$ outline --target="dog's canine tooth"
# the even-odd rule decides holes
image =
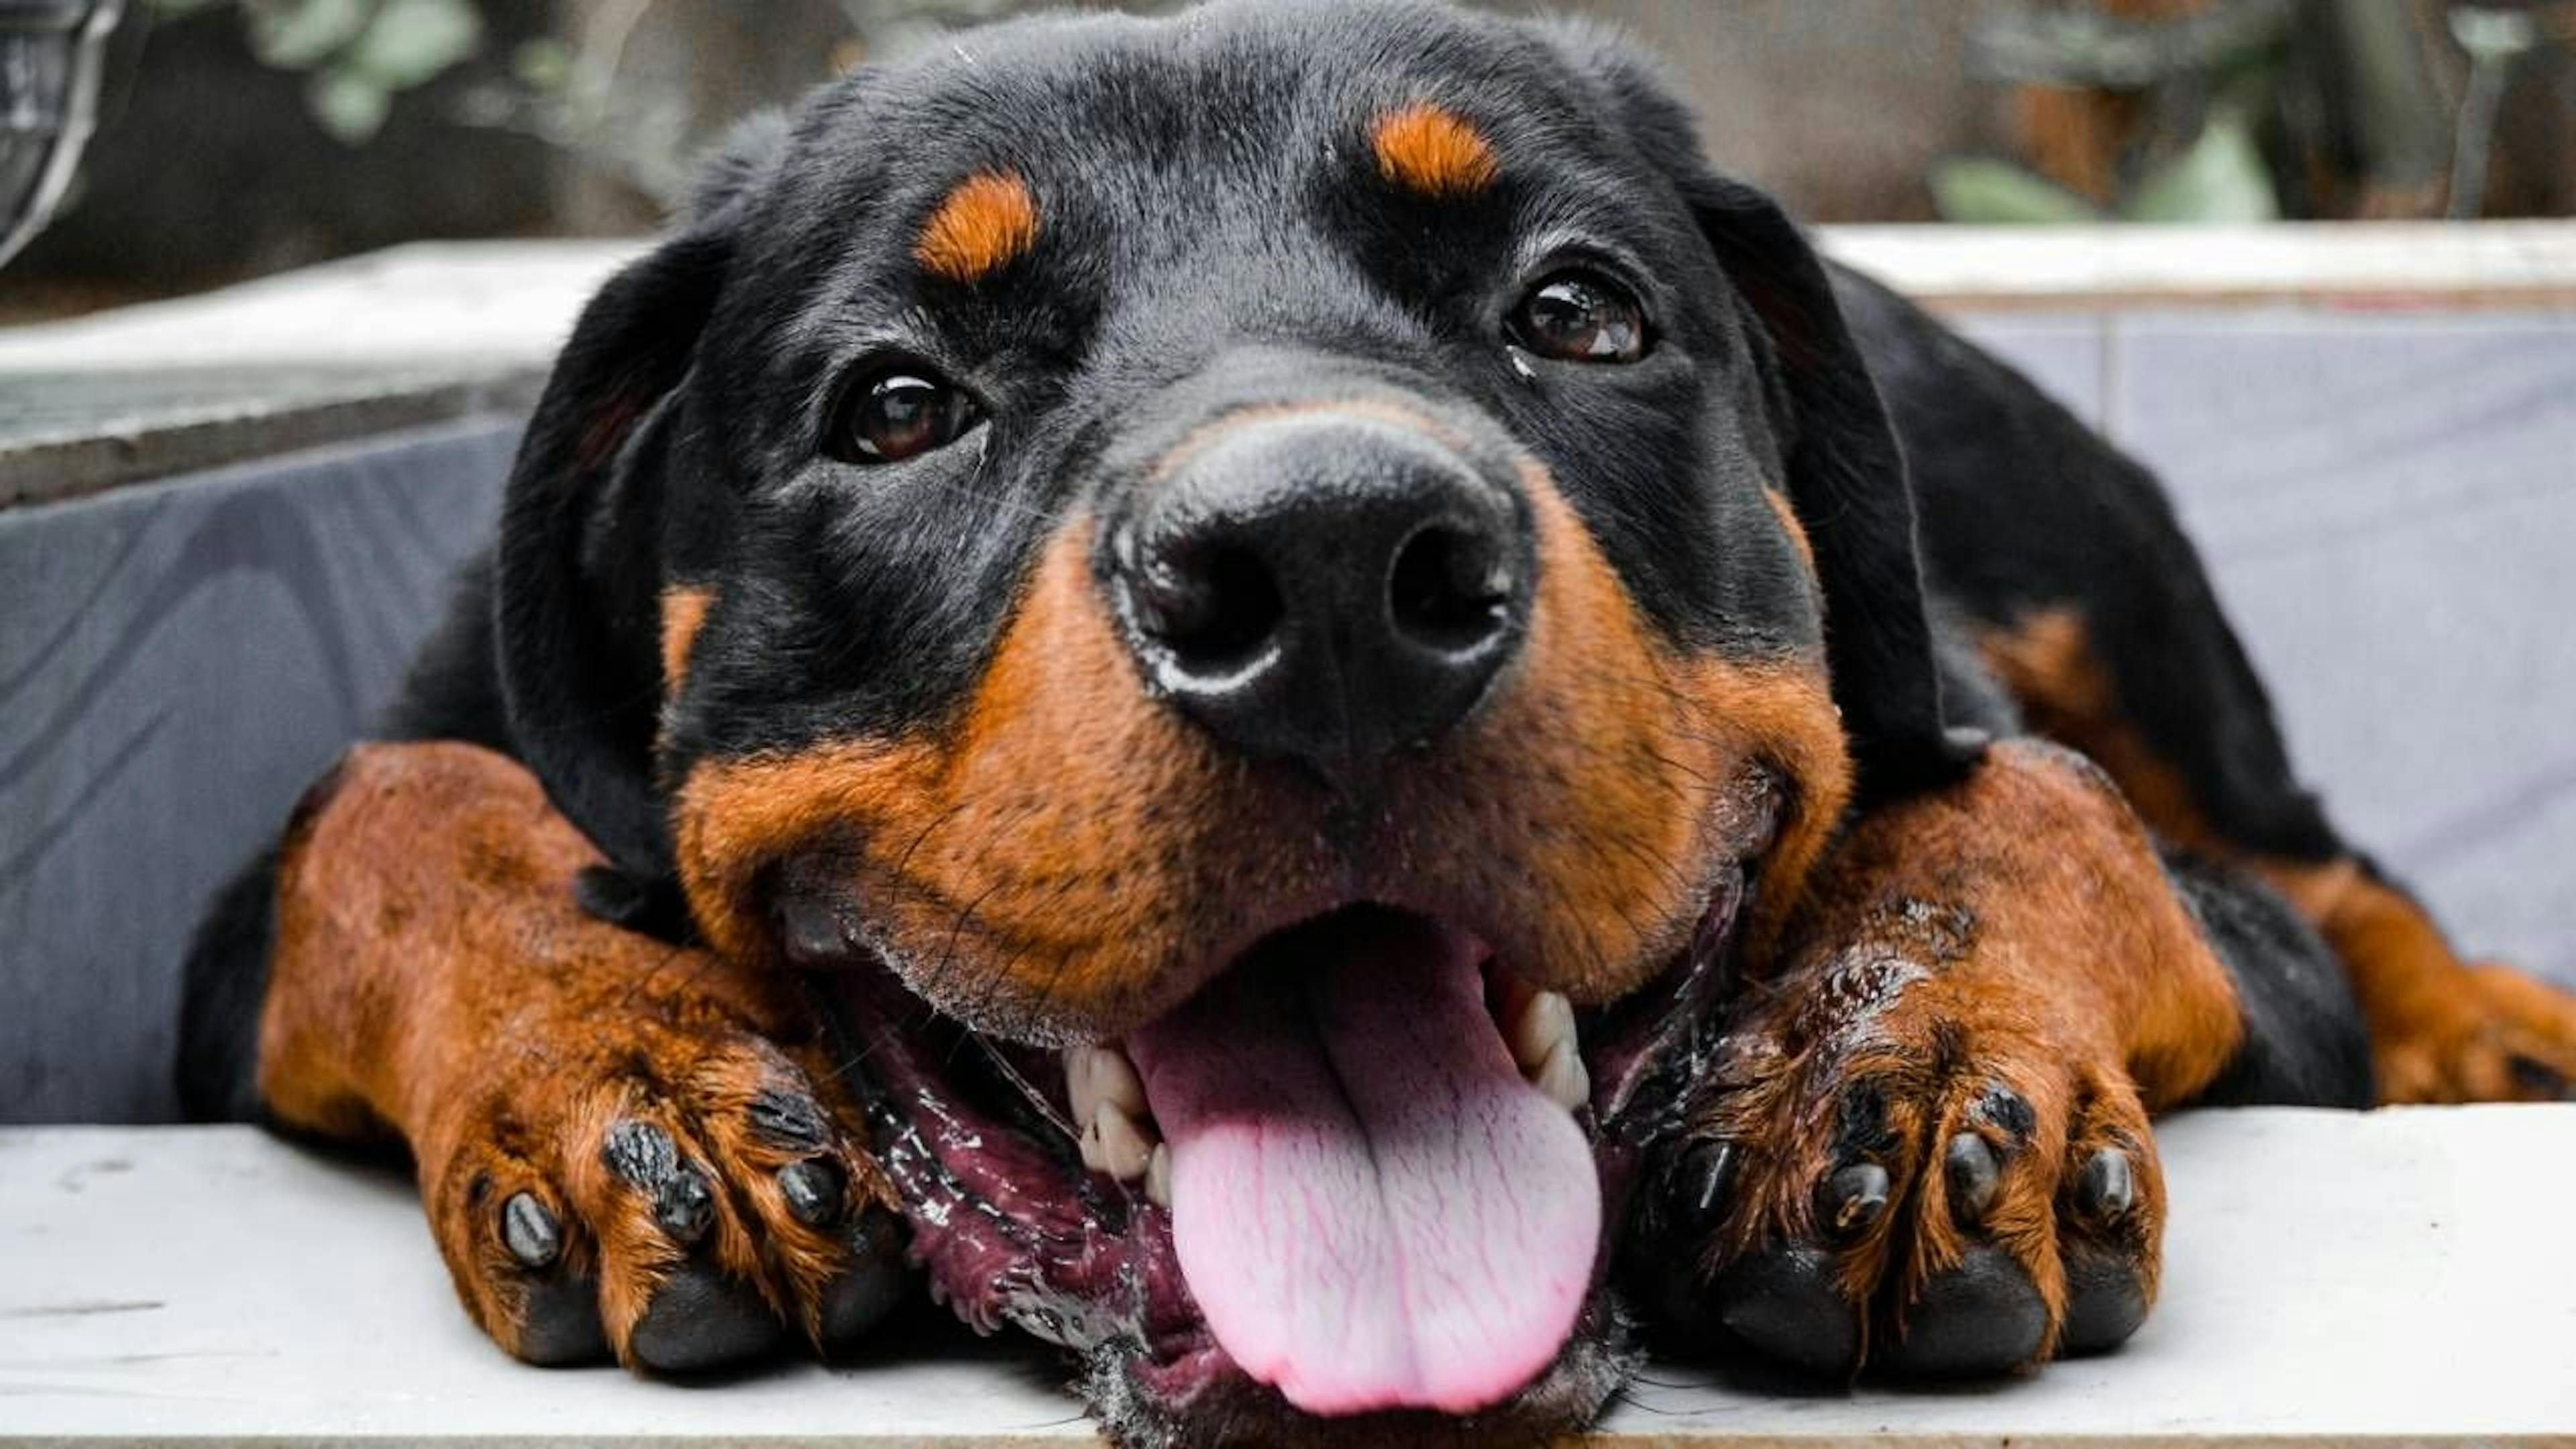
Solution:
[[[1526,1080],[1570,1111],[1578,1110],[1589,1098],[1589,1074],[1580,1057],[1577,1025],[1570,999],[1558,992],[1519,989],[1509,983],[1498,994],[1496,1004],[1507,1047]]]
[[[1527,1073],[1529,1080],[1545,1095],[1571,1112],[1579,1110],[1590,1098],[1588,1071],[1581,1059],[1570,1025],[1567,1033],[1559,1039],[1540,1065]]]
[[[1541,991],[1529,995],[1508,1027],[1507,1043],[1517,1064],[1527,1073],[1535,1073],[1561,1042],[1571,1042],[1576,1034],[1576,1025],[1570,1001],[1562,993]]]
[[[1168,1210],[1172,1204],[1172,1153],[1168,1144],[1156,1143],[1152,1150],[1145,1173],[1145,1192],[1150,1201]]]
[[[1100,1102],[1114,1103],[1133,1120],[1147,1119],[1147,1104],[1139,1075],[1123,1051],[1111,1046],[1085,1044],[1066,1049],[1063,1055],[1070,1119],[1087,1131]]]
[[[1085,1166],[1121,1181],[1133,1181],[1146,1173],[1153,1152],[1160,1144],[1155,1136],[1112,1101],[1099,1102],[1080,1143]]]

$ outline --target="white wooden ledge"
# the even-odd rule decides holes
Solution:
[[[0,1443],[407,1444],[480,1439],[716,1444],[993,1445],[1089,1439],[1045,1356],[1012,1346],[964,1347],[919,1323],[869,1362],[834,1369],[798,1364],[707,1387],[637,1381],[613,1370],[542,1371],[514,1365],[474,1334],[459,1312],[403,1183],[234,1129],[24,1129],[0,1132]],[[1855,1443],[1888,1435],[1917,1444],[2323,1443],[2367,1436],[2389,1445],[2576,1438],[2576,1107],[2398,1111],[2367,1115],[2272,1111],[2188,1115],[2167,1125],[2163,1150],[2174,1198],[2164,1304],[2125,1352],[1988,1389],[1805,1395],[1665,1365],[1653,1366],[1603,1428],[1605,1442],[1639,1445]]]

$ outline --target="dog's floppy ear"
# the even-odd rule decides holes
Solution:
[[[655,650],[661,566],[661,492],[670,394],[684,376],[723,275],[724,238],[693,229],[619,272],[589,303],[541,395],[507,485],[495,569],[495,657],[512,740],[556,807],[596,844],[618,872],[639,883],[671,874],[669,831],[651,785],[651,751],[661,698]]]
[[[775,121],[746,126],[708,171],[686,228],[614,276],[585,308],[542,393],[507,484],[495,569],[495,659],[513,742],[554,803],[606,855],[615,876],[590,873],[581,884],[585,904],[617,920],[675,926],[672,855],[665,810],[652,784],[652,751],[663,687],[657,648],[663,565],[664,483],[674,436],[674,396],[691,367],[732,258],[736,221],[784,139]]]
[[[1770,347],[1788,499],[1810,541],[1825,605],[1828,655],[1836,700],[1853,744],[1863,792],[1881,797],[1951,781],[1978,757],[1983,741],[1973,732],[1947,730],[1917,548],[1914,500],[1899,444],[1878,392],[1845,323],[1823,266],[1798,230],[1767,196],[1748,186],[1703,174],[1691,179],[1685,194],[1741,301]]]

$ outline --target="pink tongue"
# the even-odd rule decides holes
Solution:
[[[1242,1369],[1311,1414],[1344,1414],[1396,1407],[1465,1412],[1506,1399],[1551,1363],[1567,1337],[1587,1292],[1599,1236],[1600,1192],[1587,1141],[1568,1113],[1522,1081],[1483,1002],[1479,968],[1464,940],[1423,923],[1371,917],[1362,929],[1318,928],[1295,956],[1269,950],[1129,1041],[1154,1115],[1173,1152],[1174,1243],[1183,1272],[1217,1340]]]

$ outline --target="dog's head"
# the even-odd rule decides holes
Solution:
[[[972,1317],[1006,1317],[1090,1352],[1093,1396],[1127,1433],[1363,1413],[1472,1412],[1543,1428],[1589,1412],[1609,1386],[1614,1317],[1599,1292],[1627,1169],[1735,940],[1773,927],[1855,791],[1900,789],[1949,770],[1898,451],[1815,258],[1770,202],[1704,168],[1683,113],[1630,58],[1587,37],[1418,4],[1230,4],[1167,21],[1057,18],[982,31],[915,62],[859,74],[733,148],[683,231],[606,287],[563,356],[513,476],[500,563],[500,651],[513,728],[552,796],[636,886],[676,881],[695,926],[720,950],[828,973],[935,1281]]]

